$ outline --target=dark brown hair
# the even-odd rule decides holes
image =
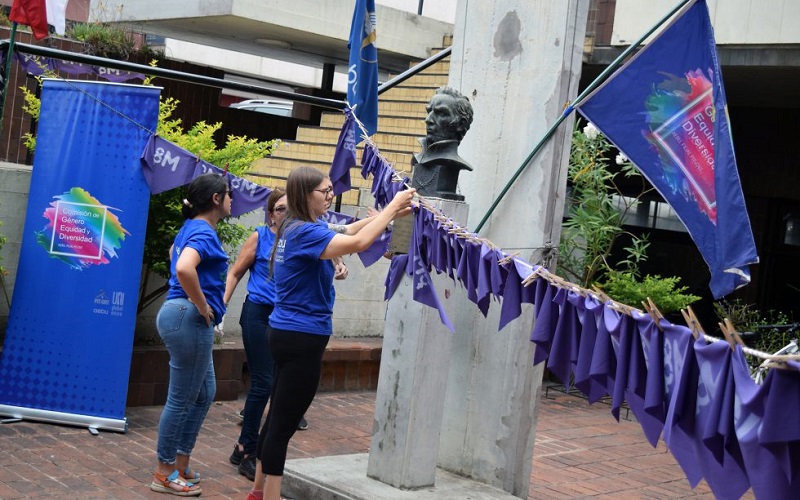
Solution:
[[[294,227],[307,222],[312,223],[316,222],[316,218],[309,209],[308,196],[322,182],[328,177],[320,171],[310,166],[302,166],[293,170],[288,176],[286,185],[287,207],[287,214],[277,231],[270,258],[270,276],[272,272],[274,259],[279,240],[283,235]]]

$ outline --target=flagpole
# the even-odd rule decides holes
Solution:
[[[3,74],[3,87],[2,98],[0,101],[0,134],[2,133],[4,112],[5,110],[6,99],[9,85],[11,66],[14,50],[15,40],[18,23],[16,21],[12,22],[8,48]]]
[[[571,104],[567,106],[559,117],[547,131],[531,152],[519,167],[494,201],[474,231],[475,233],[479,232],[510,188],[532,160],[552,136],[560,125],[574,110],[576,106],[601,84],[607,79],[608,75],[612,72],[651,35],[675,14],[688,4],[698,0],[683,0],[656,23],[643,35],[630,45],[601,72],[575,99]]]

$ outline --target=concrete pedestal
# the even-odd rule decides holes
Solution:
[[[368,454],[357,454],[319,458],[290,460],[286,463],[282,491],[290,497],[305,500],[483,500],[517,500],[515,497],[499,489],[467,479],[440,469],[436,470],[436,486],[411,490],[401,490],[366,476]]]
[[[449,362],[453,335],[441,322],[438,311],[413,300],[413,283],[410,277],[405,276],[388,305],[375,410],[375,421],[369,457],[368,476],[397,488],[410,489],[432,486],[435,481],[439,438],[442,426],[442,415],[447,385]],[[465,220],[468,214],[468,207],[464,203],[438,199],[430,199],[436,206],[456,221]],[[453,287],[453,281],[432,271],[432,282],[450,315],[455,311],[453,301],[445,298],[445,289]]]

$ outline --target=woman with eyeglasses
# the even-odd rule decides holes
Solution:
[[[255,457],[260,423],[270,395],[273,373],[273,361],[267,338],[268,320],[275,303],[275,286],[269,275],[269,254],[273,245],[277,228],[284,219],[287,208],[285,191],[277,187],[268,198],[266,205],[268,225],[257,228],[245,242],[227,276],[224,298],[226,305],[246,271],[250,271],[247,287],[248,292],[242,307],[240,322],[250,381],[250,386],[242,413],[242,426],[238,440],[229,459],[231,463],[238,466],[238,472],[252,481],[255,475]]]
[[[188,465],[200,429],[215,395],[216,385],[212,356],[215,325],[220,322],[225,312],[223,296],[228,265],[228,256],[222,246],[216,230],[218,222],[231,213],[231,194],[225,177],[215,174],[205,174],[196,178],[189,186],[182,210],[185,221],[175,238],[170,251],[170,268],[169,291],[156,319],[158,332],[170,355],[170,373],[167,400],[159,421],[157,445],[157,466],[150,487],[153,491],[181,496],[199,496],[203,490],[197,485],[201,476]]]
[[[310,167],[299,167],[291,172],[287,180],[287,216],[278,229],[270,257],[272,276],[276,290],[276,303],[270,318],[269,342],[275,362],[274,380],[269,411],[259,439],[258,459],[262,462],[256,473],[254,488],[248,495],[248,500],[279,500],[288,444],[303,416],[314,398],[320,378],[322,357],[332,332],[332,316],[334,297],[332,283],[334,268],[331,259],[365,250],[379,237],[394,218],[409,214],[414,189],[399,192],[383,211],[372,217],[351,225],[343,235],[317,222],[326,212],[334,195],[330,179],[318,170]]]
[[[266,205],[268,225],[257,228],[243,245],[227,277],[224,299],[226,306],[246,271],[250,271],[247,287],[248,293],[243,304],[240,322],[250,381],[250,385],[242,415],[242,427],[239,438],[229,459],[231,463],[238,466],[238,472],[253,481],[256,470],[256,454],[259,432],[259,426],[271,392],[274,364],[267,337],[269,324],[268,319],[275,305],[275,285],[270,278],[269,259],[277,230],[284,219],[287,209],[285,190],[276,187],[268,198]],[[346,265],[339,259],[335,263],[336,271],[333,279],[344,279],[347,275]],[[302,417],[297,429],[304,430],[309,426]],[[329,226],[340,232],[347,231],[347,226]]]

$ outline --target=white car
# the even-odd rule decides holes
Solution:
[[[230,107],[233,108],[248,110],[276,115],[278,116],[291,117],[292,113],[293,103],[286,101],[281,101],[257,99],[251,99],[231,104]]]

